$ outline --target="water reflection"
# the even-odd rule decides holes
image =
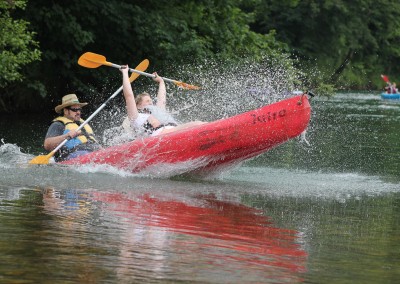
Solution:
[[[152,231],[155,227],[157,231],[157,243],[164,244],[159,238],[166,239],[165,229],[169,234],[174,233],[177,242],[166,244],[169,246],[179,244],[179,247],[187,246],[196,251],[202,251],[200,257],[210,258],[215,264],[229,261],[234,262],[240,262],[240,266],[261,265],[271,267],[285,268],[292,272],[304,272],[304,261],[306,255],[297,242],[298,234],[294,231],[275,227],[269,218],[261,215],[261,211],[236,203],[220,200],[213,195],[199,195],[193,198],[182,200],[176,200],[165,197],[153,197],[148,194],[138,195],[129,192],[124,194],[116,193],[92,192],[93,199],[106,205],[105,209],[130,226],[131,234],[126,241],[135,240],[137,236],[134,232],[140,223],[139,235],[143,234],[143,226]],[[159,251],[164,251],[165,245]]]
[[[146,280],[146,282],[180,281],[225,283],[262,282],[266,279],[279,279],[279,282],[298,282],[306,269],[307,254],[303,249],[301,237],[297,231],[278,227],[260,211],[231,200],[227,200],[214,194],[199,195],[156,193],[112,190],[102,191],[93,189],[81,190],[72,189],[60,190],[53,188],[38,189],[32,190],[25,189],[20,192],[20,196],[12,201],[2,200],[0,204],[0,223],[5,222],[4,208],[10,208],[12,213],[9,222],[14,222],[16,227],[25,229],[21,231],[15,231],[2,227],[12,238],[0,237],[2,244],[0,250],[12,255],[11,261],[6,267],[0,268],[0,273],[7,271],[5,280],[17,279],[34,280],[42,279],[93,282],[108,280],[129,283]],[[5,248],[10,245],[11,239],[24,243],[23,250],[8,252]],[[15,264],[25,262],[24,268],[15,269]],[[26,204],[23,209],[15,204],[22,202]],[[28,249],[35,252],[27,258]]]

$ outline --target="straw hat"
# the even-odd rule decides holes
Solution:
[[[76,105],[85,106],[89,103],[80,103],[76,95],[77,94],[69,94],[62,97],[62,104],[55,107],[55,111],[58,113],[61,113],[62,109],[69,106]]]

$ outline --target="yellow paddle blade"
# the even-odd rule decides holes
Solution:
[[[29,163],[30,164],[48,164],[50,159],[54,154],[55,153],[51,152],[47,155],[40,155],[32,159]]]
[[[78,64],[84,67],[91,68],[96,68],[102,65],[109,65],[112,63],[107,62],[105,56],[90,52],[87,52],[80,56],[80,57],[78,60]]]
[[[149,64],[149,61],[150,60],[146,59],[142,61],[135,69],[143,72],[148,68]],[[137,79],[140,75],[141,74],[133,72],[130,77],[130,82],[132,82]]]
[[[84,67],[89,68],[96,68],[102,65],[102,64],[95,63],[90,61],[88,61],[84,59],[79,59],[78,62],[78,64]]]
[[[200,88],[200,87],[188,84],[183,82],[177,81],[173,81],[173,83],[180,87],[184,89],[193,90],[199,90]]]

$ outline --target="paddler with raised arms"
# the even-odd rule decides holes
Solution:
[[[135,100],[128,72],[130,68],[126,65],[120,69],[123,76],[123,92],[126,104],[128,117],[131,127],[138,136],[147,135],[154,136],[171,132],[199,125],[205,123],[200,121],[196,121],[180,124],[166,111],[166,87],[163,78],[157,75],[157,72],[153,73],[154,77],[153,80],[159,84],[156,105],[154,105],[151,96],[147,93],[140,93]]]

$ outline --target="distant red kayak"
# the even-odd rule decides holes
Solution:
[[[79,157],[61,163],[64,164],[81,164],[108,165],[134,173],[149,171],[153,172],[166,166],[175,166],[181,168],[181,172],[202,173],[206,174],[219,168],[235,164],[258,155],[280,144],[301,134],[307,127],[310,119],[311,109],[307,95],[300,95],[288,99],[228,118],[219,120],[183,130],[153,137],[142,138],[123,144],[110,147]]]

